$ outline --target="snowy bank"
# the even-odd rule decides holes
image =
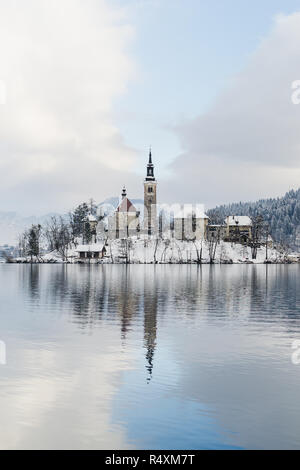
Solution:
[[[266,254],[268,263],[287,263],[288,259],[286,253],[282,253],[275,249],[267,249],[263,246],[257,249],[257,254],[256,259],[252,259],[251,247],[245,246],[240,244],[221,241],[215,248],[215,253],[212,254],[212,247],[208,241],[180,241],[173,239],[148,239],[130,238],[128,239],[109,240],[105,242],[106,252],[102,259],[83,260],[79,259],[78,252],[76,247],[69,251],[65,260],[58,252],[53,252],[42,255],[33,261],[43,263],[81,263],[122,264],[126,263],[135,264],[185,264],[190,263],[195,264],[200,263],[207,264],[211,262],[217,264],[221,263],[228,264],[262,264],[266,262]],[[25,263],[31,261],[29,257],[25,258],[17,258],[13,262]]]

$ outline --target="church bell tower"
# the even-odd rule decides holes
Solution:
[[[145,231],[148,235],[152,235],[156,233],[157,223],[157,182],[154,175],[154,166],[152,162],[152,153],[150,148],[149,157],[149,161],[147,167],[147,174],[144,183],[144,227]]]

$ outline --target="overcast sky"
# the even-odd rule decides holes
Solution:
[[[42,214],[52,211],[62,212],[91,197],[99,202],[107,197],[119,194],[124,183],[133,198],[142,196],[142,182],[149,145],[152,145],[161,202],[197,202],[212,206],[219,203],[276,196],[300,185],[300,106],[291,103],[292,82],[300,79],[300,0],[254,0],[250,2],[235,0],[66,0],[0,0],[0,210],[10,210],[25,214]]]

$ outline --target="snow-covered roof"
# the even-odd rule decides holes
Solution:
[[[250,217],[246,216],[228,216],[226,219],[226,224],[230,226],[251,226],[252,224]]]
[[[180,209],[174,216],[175,219],[185,219],[194,217],[198,219],[207,219],[209,218],[205,213],[202,207],[197,207],[197,205],[194,207],[187,205]]]
[[[82,245],[78,245],[75,251],[78,252],[102,252],[103,248],[104,248],[104,244],[102,243],[103,244],[98,244]]]
[[[89,214],[88,217],[88,221],[91,222],[97,222],[97,220],[95,216],[91,214]]]

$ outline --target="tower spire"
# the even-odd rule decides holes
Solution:
[[[152,150],[150,145],[149,156],[149,164],[152,164]]]
[[[147,165],[147,172],[146,181],[155,181],[154,170],[154,166],[152,160],[152,150],[150,146],[149,157],[149,161]]]

